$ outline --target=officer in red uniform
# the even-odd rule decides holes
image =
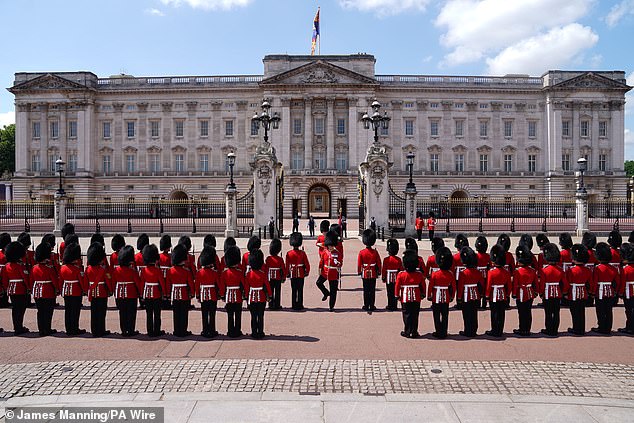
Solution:
[[[618,271],[613,266],[609,264],[612,259],[612,252],[610,247],[607,243],[601,242],[596,245],[596,258],[599,264],[594,267],[591,289],[591,293],[595,298],[595,307],[598,326],[591,329],[591,331],[607,335],[611,334],[613,319],[613,308],[618,299],[616,291],[619,279]]]
[[[415,226],[415,227],[417,234],[417,240],[421,242],[422,236],[422,232],[424,228],[425,222],[423,218],[422,212],[418,211],[416,215]]]
[[[47,243],[50,247],[51,254],[49,260],[49,265],[53,266],[57,276],[59,279],[59,271],[61,266],[60,263],[59,254],[54,251],[56,247],[56,240],[54,234],[49,233],[42,236],[42,242]]]
[[[429,212],[427,221],[428,235],[430,241],[434,240],[434,236],[436,221],[434,212]]]
[[[143,233],[138,236],[136,246],[137,251],[134,257],[134,266],[140,275],[142,271],[146,266],[144,262],[143,255],[143,250],[145,246],[149,245],[149,235]],[[142,294],[139,298],[139,309],[145,309],[145,300]]]
[[[203,248],[209,247],[213,247],[215,252],[217,245],[216,237],[212,234],[207,234],[203,239]],[[219,272],[221,268],[220,261],[217,251],[215,254],[215,261],[212,265],[215,270]],[[197,262],[197,267],[199,270],[202,266],[200,263],[200,255]]]
[[[203,244],[205,245],[199,257],[199,267],[195,279],[195,288],[196,296],[201,305],[202,330],[201,335],[206,338],[215,338],[218,334],[216,327],[216,315],[219,286],[219,274],[215,267],[217,259],[216,251],[214,247],[208,244]]]
[[[524,244],[518,246],[516,250],[516,259],[517,266],[513,273],[512,284],[512,296],[516,301],[518,315],[519,325],[518,329],[514,329],[513,333],[522,336],[530,336],[532,323],[532,305],[537,292],[538,282],[537,272],[533,266],[535,265],[535,258],[528,245]]]
[[[572,262],[571,249],[573,245],[573,241],[571,235],[568,233],[561,233],[559,236],[559,247],[560,245],[561,266],[565,273],[568,268],[572,267]]]
[[[508,270],[511,276],[515,267],[515,263],[513,255],[510,251],[511,242],[510,238],[507,234],[503,233],[498,237],[497,244],[501,246],[505,252],[506,265],[505,266],[506,270]],[[509,297],[507,295],[507,303]]]
[[[532,254],[533,245],[534,245],[532,236],[529,234],[522,234],[519,239],[518,246],[524,246],[530,251],[533,258],[533,262],[529,264],[533,269],[537,270],[539,267],[538,263],[538,259],[533,255]],[[516,265],[519,266],[519,264],[517,264],[517,259],[516,261]],[[542,234],[538,234],[538,236],[536,237],[538,237]],[[517,250],[516,252],[516,257],[517,255]]]
[[[324,244],[325,248],[322,251],[319,264],[320,276],[317,283],[319,288],[325,296],[321,299],[329,298],[329,310],[332,312],[336,303],[341,267],[337,247],[339,240],[339,234],[333,231],[326,232]],[[324,283],[326,280],[329,284],[329,289],[325,288]]]
[[[453,256],[448,247],[442,247],[436,253],[436,262],[440,270],[433,273],[429,282],[427,294],[427,299],[432,302],[432,308],[435,330],[431,336],[441,339],[446,338],[448,325],[449,303],[451,302],[456,291],[456,283],[454,274],[451,270],[453,266]]]
[[[462,304],[461,308],[464,325],[464,330],[459,332],[460,336],[473,337],[477,336],[478,322],[478,316],[477,316],[481,293],[483,292],[484,280],[482,273],[477,268],[478,262],[478,258],[475,252],[469,247],[465,246],[460,250],[461,265],[466,268],[458,275],[456,296],[461,298]]]
[[[136,329],[137,301],[143,288],[137,271],[134,267],[134,249],[131,245],[126,245],[119,250],[117,256],[118,265],[116,265],[112,274],[112,278],[114,286],[114,293],[116,305],[119,312],[120,327],[122,336],[127,337],[135,336],[139,333]]]
[[[172,244],[170,235],[165,234],[160,238],[159,243],[159,249],[161,252],[159,256],[159,260],[158,264],[159,268],[163,273],[164,279],[167,275],[168,270],[172,267],[171,256],[171,252]],[[166,310],[171,309],[171,303],[169,298],[170,292],[165,292],[162,301],[162,309]]]
[[[620,249],[623,266],[620,276],[618,291],[618,295],[623,298],[626,318],[626,324],[624,328],[619,328],[618,331],[622,333],[634,334],[634,246],[629,243],[622,244]]]
[[[26,250],[23,244],[19,242],[10,242],[5,249],[5,254],[7,262],[2,271],[2,288],[7,294],[11,301],[13,326],[15,335],[21,335],[30,331],[23,325],[24,317],[28,302],[29,294],[28,289],[31,283],[30,274],[27,267],[23,262],[26,255]]]
[[[75,228],[73,224],[71,223],[67,223],[62,226],[61,231],[61,237],[62,241],[60,244],[58,251],[58,257],[59,255],[61,261],[63,261],[63,257],[65,249],[66,244],[66,238],[68,235],[75,234]]]
[[[192,246],[191,238],[186,235],[182,235],[179,239],[178,243],[184,245],[186,249],[187,253],[187,259],[185,267],[192,273],[192,280],[195,275],[197,271],[195,255],[192,252],[191,254]]]
[[[428,256],[426,266],[425,279],[429,280],[433,272],[440,270],[437,264],[436,265],[436,260],[435,253],[441,248],[445,246],[443,238],[436,237],[431,240],[431,245],[432,255]]]
[[[330,227],[330,222],[327,220],[322,220],[320,223],[320,236],[319,234],[316,240],[316,244],[318,248],[318,252],[320,253],[324,251],[325,249],[325,244],[324,246],[326,232],[327,233],[329,231]]]
[[[188,315],[191,303],[195,291],[194,280],[191,270],[187,267],[188,259],[188,253],[185,245],[179,243],[173,249],[171,258],[172,266],[167,272],[166,281],[166,294],[171,296],[172,307],[173,311],[174,336],[183,337],[191,335],[191,333],[188,329]]]
[[[282,249],[282,243],[277,237],[271,240],[269,247],[269,255],[266,259],[263,268],[267,272],[268,278],[273,294],[268,307],[273,310],[281,310],[281,290],[282,284],[286,277],[285,273],[286,269],[283,258],[279,255]]]
[[[25,248],[25,256],[23,262],[26,266],[29,272],[35,264],[34,254],[34,250],[29,250],[29,248],[32,244],[30,234],[27,232],[23,232],[18,235],[17,241],[21,243]]]
[[[477,254],[477,258],[478,262],[477,269],[482,273],[483,277],[483,284],[480,291],[482,293],[481,300],[480,309],[486,309],[487,301],[486,297],[484,293],[486,289],[486,285],[488,270],[491,264],[491,260],[488,251],[488,242],[485,236],[481,236],[476,237],[475,248]]]
[[[167,290],[164,276],[162,270],[157,266],[160,259],[158,248],[153,244],[144,246],[142,251],[143,265],[140,274],[140,281],[141,285],[140,294],[144,300],[146,313],[146,325],[148,336],[153,337],[161,336],[166,333],[161,328],[161,310],[162,298],[167,295]]]
[[[373,247],[376,242],[376,234],[374,230],[370,229],[365,229],[362,234],[362,242],[367,247],[359,251],[358,255],[357,272],[362,278],[363,290],[363,304],[362,309],[370,312],[375,310],[375,299],[376,279],[381,273],[381,259],[379,254]]]
[[[261,239],[256,235],[251,236],[247,242],[247,251],[243,254],[241,262],[241,267],[245,275],[251,269],[248,262],[248,258],[251,252],[256,250],[261,249]]]
[[[65,325],[67,336],[77,336],[85,333],[85,330],[79,328],[79,322],[83,296],[88,292],[88,285],[81,262],[81,249],[79,244],[66,242],[63,259],[64,265],[60,268],[61,294],[64,298],[65,318]],[[71,235],[66,237],[70,240]]]
[[[398,273],[395,285],[395,291],[401,302],[404,326],[404,330],[400,333],[402,337],[417,338],[420,336],[418,332],[418,322],[420,310],[420,305],[422,297],[425,293],[425,281],[423,273],[418,270],[418,257],[415,251],[408,249],[403,253],[403,266],[405,270]]]
[[[48,243],[43,241],[35,250],[35,260],[37,264],[33,268],[31,274],[31,284],[29,289],[32,293],[37,307],[37,320],[39,336],[47,336],[58,332],[51,328],[51,324],[55,305],[55,301],[59,287],[59,281],[57,273],[53,265],[50,260],[51,256],[51,247]]]
[[[417,253],[418,261],[417,271],[420,271],[423,275],[424,278],[427,272],[424,258],[418,255],[418,245],[415,239],[411,237],[407,237],[404,242],[405,246],[405,250],[411,250]]]
[[[90,301],[91,317],[91,332],[93,337],[100,337],[109,335],[110,331],[106,330],[106,321],[108,297],[112,295],[113,289],[112,275],[110,273],[108,265],[103,263],[106,259],[106,254],[103,244],[94,241],[87,250],[87,264],[86,275],[88,286],[88,300]]]
[[[560,253],[558,248],[555,244],[549,243],[544,245],[542,250],[545,263],[544,267],[539,270],[539,284],[538,291],[542,300],[545,316],[545,328],[541,330],[541,333],[553,337],[557,336],[560,322],[560,303],[564,291],[565,275],[563,271],[559,266],[560,258]]]
[[[589,259],[587,265],[588,267],[592,268],[598,263],[595,255],[594,250],[597,244],[597,238],[595,233],[589,232],[585,232],[582,237],[582,244],[588,249]]]
[[[382,281],[386,284],[387,302],[386,309],[390,311],[397,311],[397,297],[395,291],[395,284],[398,273],[404,270],[401,258],[398,257],[399,245],[398,240],[391,238],[387,240],[387,248],[388,256],[384,258],[382,266]]]
[[[339,255],[339,265],[340,269],[343,265],[344,257],[344,251],[342,233],[342,228],[340,224],[332,224],[330,228],[330,231],[334,231],[338,235],[338,239],[336,247],[336,249]],[[341,274],[341,269],[339,271]],[[340,281],[341,283],[341,278]]]
[[[614,267],[619,271],[620,270],[621,260],[620,248],[622,244],[622,237],[618,230],[614,230],[609,233],[607,240],[608,245],[609,244],[611,248],[612,258],[610,264]]]
[[[491,249],[490,253],[491,263],[493,267],[487,271],[487,284],[485,294],[489,302],[490,312],[491,329],[484,334],[498,338],[503,336],[504,331],[505,313],[509,299],[512,287],[510,272],[506,268],[506,249],[502,246],[496,243]]]
[[[459,275],[465,268],[461,260],[460,252],[463,247],[468,247],[469,243],[468,238],[463,234],[457,234],[454,241],[454,247],[456,248],[456,252],[453,254],[453,258],[452,271],[457,282],[460,276]],[[456,302],[455,309],[461,309],[462,305],[463,299],[461,295],[456,295]]]
[[[245,276],[245,286],[247,305],[251,315],[251,337],[255,339],[261,339],[265,336],[264,329],[264,316],[266,305],[266,301],[272,297],[272,291],[269,282],[269,278],[265,270],[263,270],[264,264],[264,259],[262,250],[258,249],[251,252],[249,256],[249,264],[250,270]]]
[[[1,277],[3,269],[7,263],[5,252],[6,246],[11,243],[11,235],[5,232],[0,234],[0,277]],[[9,308],[9,301],[8,297],[3,289],[0,289],[0,307],[5,308]]]
[[[223,254],[226,254],[226,251],[230,248],[228,247],[236,246],[236,242],[235,238],[231,237],[226,237],[223,244]],[[224,255],[220,261],[220,266],[218,270],[221,274],[226,267],[225,260]],[[240,257],[238,261],[239,268],[240,267],[241,267],[240,261]]]
[[[234,245],[227,248],[223,257],[224,261],[225,267],[220,276],[219,281],[220,295],[225,302],[228,321],[227,325],[228,329],[227,337],[235,338],[242,336],[241,327],[242,302],[244,297],[245,285],[244,274],[240,266],[240,251],[238,247]]]
[[[541,233],[536,236],[536,242],[538,247],[540,251],[537,258],[537,265],[536,270],[540,271],[539,270],[543,268],[548,264],[544,257],[543,251],[545,246],[550,243],[549,238],[544,234]]]
[[[119,262],[118,257],[119,251],[126,245],[125,240],[123,236],[119,234],[115,234],[111,240],[111,246],[112,252],[110,256],[110,262],[111,272],[114,273],[114,269],[119,266]]]
[[[305,251],[300,249],[303,242],[303,237],[301,232],[293,232],[289,237],[289,245],[294,248],[287,252],[285,261],[286,265],[286,274],[290,279],[292,292],[291,301],[293,310],[304,310],[303,300],[304,278],[308,276],[310,271],[310,265]]]
[[[585,311],[588,294],[592,280],[592,271],[586,265],[589,259],[588,250],[581,244],[576,244],[571,247],[571,256],[572,264],[565,272],[564,295],[568,300],[572,321],[572,328],[568,328],[568,332],[577,335],[585,335]]]

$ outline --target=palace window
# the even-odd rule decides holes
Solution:
[[[599,163],[598,161],[600,171],[606,171],[607,159],[607,155],[605,154],[600,154],[599,157]]]
[[[587,120],[582,120],[580,123],[580,136],[583,137],[589,137],[590,133],[590,122]]]
[[[40,156],[39,152],[38,152],[31,154],[31,171],[35,172],[39,172],[40,170]]]
[[[127,173],[134,173],[135,171],[135,155],[133,154],[128,154],[125,156],[126,164],[126,169]]]
[[[175,121],[175,136],[178,137],[183,137],[184,135],[184,121],[180,120],[176,120],[178,121]]]
[[[111,156],[109,155],[104,155],[102,158],[102,170],[104,174],[110,174],[111,172]]]
[[[607,137],[607,121],[600,121],[599,124],[599,137],[603,137],[601,138]]]
[[[77,136],[77,121],[72,120],[74,121],[68,121],[68,130],[69,138],[76,138]]]
[[[68,159],[68,172],[76,172],[77,168],[77,154],[75,153],[70,153]]]
[[[158,138],[160,135],[160,123],[161,122],[153,120],[155,121],[150,121],[150,136],[153,138]]]
[[[251,120],[251,124],[250,133],[251,136],[257,136],[259,131],[259,122],[257,121]]]
[[[199,159],[199,171],[204,172],[208,172],[209,170],[209,155],[207,154],[200,154]]]
[[[481,120],[480,123],[480,129],[479,134],[480,132],[480,137],[487,137],[488,135],[488,121],[484,120]]]
[[[303,151],[299,150],[293,150],[291,153],[291,169],[296,169],[296,170],[305,168],[304,167],[304,155]]]
[[[175,157],[175,171],[179,173],[184,171],[184,155],[182,154],[176,154]]]
[[[505,154],[504,157],[504,171],[507,172],[512,172],[513,166],[513,155],[509,154]]]
[[[410,119],[406,119],[408,120],[405,120],[405,136],[413,136],[414,134],[414,121]]]
[[[536,157],[538,157],[534,154],[529,154],[528,157],[528,171],[531,172],[536,172]]]
[[[159,172],[160,170],[160,154],[153,153],[155,154],[151,154],[148,156],[149,160],[149,168],[150,172],[155,173]]]
[[[36,139],[40,138],[40,122],[38,121],[32,123],[32,138]]]
[[[479,168],[481,172],[487,172],[488,170],[488,155],[486,154],[480,154],[479,157]]]
[[[102,135],[104,139],[108,139],[111,138],[111,122],[107,121],[102,123]]]
[[[58,159],[58,155],[56,154],[49,154],[48,159],[48,170],[54,172],[58,171],[57,170],[56,160]]]
[[[207,120],[201,120],[199,124],[200,134],[201,137],[208,137],[209,133],[209,121]]]
[[[314,124],[315,122],[315,126],[314,131],[315,135],[323,135],[324,133],[324,119],[322,118],[316,118]]]
[[[133,121],[128,121],[127,123],[126,121],[127,129],[127,136],[128,138],[132,138],[135,137],[135,122]]]
[[[431,153],[429,157],[430,157],[430,171],[434,172],[438,172],[439,170],[439,154],[437,153]]]
[[[337,135],[345,135],[346,131],[345,123],[345,119],[338,119],[337,122]]]
[[[49,135],[51,139],[57,139],[59,136],[59,122],[57,121],[51,121],[49,127]]]
[[[570,154],[562,154],[562,170],[565,171],[570,171]]]
[[[562,136],[565,137],[569,137],[570,135],[570,121],[568,120],[563,120],[562,123]]]
[[[439,121],[437,120],[431,120],[430,123],[430,136],[433,137],[438,137],[439,135]]]
[[[232,137],[234,132],[234,124],[233,120],[226,120],[225,123],[225,136],[228,137]]]
[[[464,154],[456,154],[455,157],[455,171],[458,172],[463,172],[464,170]]]
[[[455,123],[455,136],[458,137],[462,137],[464,134],[463,128],[464,126],[464,120],[456,120]]]
[[[513,135],[513,122],[508,120],[504,121],[504,137],[507,138],[511,138]]]
[[[293,119],[293,135],[301,135],[302,133],[302,119]]]
[[[321,150],[317,150],[316,152],[315,150],[315,167],[318,169],[326,169],[326,162],[325,151]]]
[[[340,152],[336,152],[336,169],[339,171],[346,171],[348,167],[347,162],[347,152],[345,151],[338,151]]]
[[[536,137],[536,133],[537,123],[536,121],[529,121],[528,124],[528,137],[530,138],[534,138]]]
[[[381,136],[388,136],[389,132],[388,133],[389,128],[388,128],[381,126],[380,133]]]

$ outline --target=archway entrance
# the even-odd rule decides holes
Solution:
[[[169,198],[169,202],[167,205],[168,209],[166,214],[171,217],[180,218],[187,217],[188,213],[188,204],[187,206],[188,196],[183,190],[177,190],[170,193]]]
[[[457,190],[452,193],[450,197],[451,215],[452,218],[462,218],[467,217],[468,213],[468,204],[467,200],[469,195],[463,190]]]
[[[331,203],[331,193],[328,187],[320,184],[312,186],[308,191],[308,210],[309,214],[315,217],[330,217]]]

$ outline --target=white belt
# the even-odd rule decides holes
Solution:
[[[362,266],[363,276],[361,277],[367,278],[372,277],[374,274],[374,269],[377,265],[375,263],[371,263],[369,264],[363,263]]]
[[[464,294],[463,292],[464,301],[467,302],[469,297],[469,291],[475,288],[477,289],[478,284],[465,284],[464,287]]]
[[[466,267],[462,266],[456,266],[456,271],[455,276],[456,274],[456,281],[459,277],[460,273],[466,269]]]
[[[297,268],[303,268],[304,266],[304,264],[292,264],[290,265],[291,269],[291,277],[295,277],[298,275],[299,269]]]
[[[611,288],[612,283],[610,282],[598,282],[599,288],[599,299],[601,299],[602,300],[604,296],[604,288],[608,286],[610,286]]]
[[[188,285],[186,284],[173,284],[172,287],[171,297],[172,301],[177,300],[181,300],[184,298],[180,298],[180,290],[179,293],[179,298],[175,298],[176,288],[181,288],[188,287]]]
[[[263,287],[250,287],[249,292],[249,299],[248,303],[250,304],[255,301],[256,296],[259,300],[259,292],[263,291]]]
[[[581,288],[585,289],[585,284],[575,283],[571,283],[572,295],[571,301],[576,301],[578,296],[581,296]]]
[[[415,296],[415,292],[414,290],[420,286],[418,285],[403,285],[402,288],[402,297],[401,295],[402,302],[407,302],[414,301]]]
[[[625,296],[627,300],[631,299],[631,291],[634,287],[634,281],[628,281],[626,282],[625,291]]]
[[[449,287],[441,286],[434,286],[434,287],[436,291],[435,299],[436,303],[444,302]]]
[[[145,286],[149,286],[153,287],[155,286],[159,286],[159,283],[151,283],[147,282],[146,284],[145,282]]]
[[[573,263],[569,262],[565,262],[563,263],[562,264],[562,270],[565,272],[567,269],[572,267],[573,265]]]
[[[70,284],[78,283],[80,281],[76,280],[64,280],[63,285],[62,294],[65,296],[70,295],[71,293],[72,288]]]
[[[229,286],[225,289],[227,289],[226,298],[226,302],[234,302],[237,298],[237,291],[241,288],[238,286]]]
[[[530,285],[524,285],[520,286],[519,294],[520,296],[520,302],[523,302],[524,300],[524,290],[523,288],[530,290],[532,293],[532,285],[528,284]]]
[[[123,297],[127,297],[127,287],[129,284],[133,284],[135,282],[129,281],[124,281],[120,282],[117,282],[115,288],[116,292],[116,296]],[[122,291],[120,291],[120,285],[122,285]]]
[[[398,272],[398,270],[387,270],[387,283],[395,283],[396,279],[396,276]]]
[[[44,284],[48,284],[53,282],[50,280],[47,280],[43,281],[34,281],[34,283],[33,294],[34,298],[40,298],[42,294],[43,286]]]
[[[211,297],[211,295],[209,292],[211,289],[217,287],[214,285],[201,285],[200,288],[200,301],[207,301],[211,299],[206,297]],[[207,294],[207,295],[204,294],[208,293]]]
[[[552,282],[548,283],[545,283],[545,291],[544,295],[545,299],[549,299],[550,297],[550,290],[549,288],[553,286],[559,286],[559,282]]]
[[[505,285],[492,285],[493,293],[491,301],[494,302],[498,302],[498,291],[502,290],[503,290],[504,286]],[[504,292],[502,291],[502,295],[504,295]]]
[[[281,268],[270,268],[269,267],[268,272],[269,281],[273,280],[277,280],[278,279],[273,279],[273,276],[278,276],[278,274],[277,272],[281,271]]]

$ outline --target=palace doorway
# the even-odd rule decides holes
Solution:
[[[315,217],[321,217],[330,218],[331,206],[331,194],[330,190],[327,186],[319,184],[311,187],[308,191],[308,210],[309,214]]]

